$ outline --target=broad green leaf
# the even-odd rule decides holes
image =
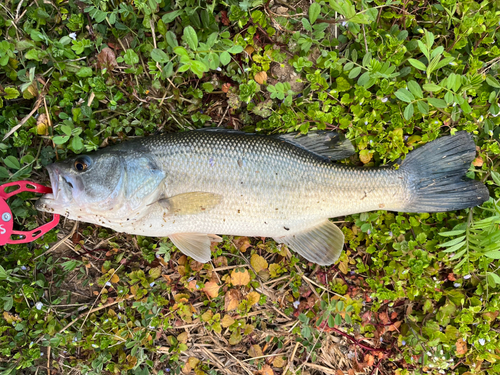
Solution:
[[[179,46],[174,48],[174,53],[175,53],[179,56],[182,63],[186,63],[189,61],[190,61],[189,53],[187,51],[184,47]]]
[[[4,161],[4,163],[8,168],[15,169],[20,169],[20,164],[17,158],[11,155],[2,160]]]
[[[500,259],[500,250],[495,250],[482,254],[485,256],[491,259]]]
[[[492,278],[495,282],[496,284],[500,284],[500,276],[495,273],[491,272],[487,272],[487,275]]]
[[[309,12],[309,20],[311,24],[314,24],[318,17],[321,11],[321,7],[318,3],[314,2],[309,6],[308,14]]]
[[[155,61],[163,64],[168,62],[169,61],[169,57],[163,50],[156,48],[151,51],[151,58]]]
[[[196,32],[192,26],[187,26],[184,30],[183,35],[184,39],[188,45],[192,50],[196,50],[198,46],[198,38]]]
[[[427,83],[423,85],[423,89],[430,92],[436,92],[442,89],[442,87],[433,83]]]
[[[491,171],[491,174],[492,178],[496,185],[500,186],[500,173],[499,173],[495,171]]]
[[[126,64],[130,65],[134,65],[138,63],[139,62],[139,58],[137,54],[134,50],[130,49],[129,49],[125,52],[124,56],[124,60]]]
[[[414,113],[414,107],[412,103],[408,104],[404,111],[404,117],[406,120],[410,120],[412,117]]]
[[[427,115],[429,112],[429,107],[427,103],[427,102],[421,100],[417,102],[417,107],[420,113],[424,114],[422,115]]]
[[[411,65],[420,70],[425,71],[426,69],[426,68],[425,64],[418,60],[411,58],[408,60]]]
[[[56,144],[63,144],[69,140],[70,136],[56,136],[53,138],[53,142]]]
[[[415,99],[414,95],[411,92],[404,88],[401,88],[395,92],[395,96],[401,100],[405,102],[409,103]]]
[[[444,97],[445,100],[448,105],[453,103],[454,101],[454,96],[452,92],[448,91],[448,93],[447,91]]]
[[[428,103],[437,108],[445,108],[447,107],[447,103],[444,100],[435,98],[427,98],[428,102]]]
[[[487,84],[495,88],[500,88],[500,82],[494,77],[490,75],[489,74],[486,78],[486,82],[489,83]]]
[[[354,67],[354,63],[353,62],[349,62],[345,64],[343,68],[343,70],[347,72],[348,71],[349,71]]]
[[[464,102],[460,104],[460,106],[464,113],[467,114],[471,112],[472,110],[472,109],[467,101],[462,101]]]
[[[361,67],[356,67],[350,71],[348,76],[350,79],[354,79],[355,78],[359,75],[361,71]]]
[[[411,80],[407,82],[407,85],[410,92],[416,97],[420,99],[423,98],[423,94],[419,84],[415,81],[413,80]]]
[[[9,178],[10,176],[10,174],[8,170],[4,167],[0,166],[0,178],[5,179]]]
[[[228,51],[229,53],[233,54],[237,54],[242,52],[243,51],[243,47],[240,45],[235,45],[231,47]]]
[[[362,64],[364,67],[368,67],[370,64],[372,56],[371,52],[369,52],[365,54],[362,61]]]
[[[191,70],[200,78],[202,77],[204,72],[206,72],[210,69],[202,62],[197,60],[193,60],[191,64]]]
[[[163,15],[162,20],[165,24],[167,24],[173,21],[177,16],[181,15],[184,11],[185,10],[175,10],[177,11],[170,12]]]
[[[92,68],[88,67],[82,67],[76,74],[77,76],[82,78],[87,77],[91,77],[92,75]]]
[[[357,82],[357,84],[361,86],[365,86],[365,87],[369,84],[371,77],[370,72],[366,71],[368,72],[363,73],[359,78]]]
[[[4,90],[4,91],[6,95],[3,97],[7,100],[16,99],[20,94],[18,90],[12,87],[6,87]]]
[[[231,57],[229,53],[226,51],[225,51],[220,54],[220,60],[221,64],[226,65],[231,61]]]
[[[455,59],[452,57],[446,57],[440,61],[436,65],[434,70],[437,70],[452,62]]]

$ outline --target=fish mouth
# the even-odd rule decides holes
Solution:
[[[53,213],[55,204],[60,193],[60,183],[59,185],[60,174],[56,167],[53,164],[46,166],[47,172],[48,170],[49,178],[51,183],[52,193],[44,194],[41,198],[37,200],[35,204],[35,208],[40,211],[49,212]]]

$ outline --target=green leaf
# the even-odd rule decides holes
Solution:
[[[20,164],[17,158],[11,155],[2,160],[4,161],[4,163],[8,168],[15,169],[20,169]]]
[[[5,179],[9,178],[10,176],[10,174],[8,170],[4,167],[0,166],[0,178]]]
[[[7,100],[9,100],[14,99],[20,96],[20,92],[16,89],[11,87],[6,87],[4,90],[5,94],[7,94],[3,97]]]
[[[361,67],[356,67],[350,71],[348,77],[351,79],[353,79],[359,75],[361,71]]]
[[[191,64],[191,70],[200,78],[202,78],[204,72],[206,72],[210,69],[202,62],[197,60],[193,60]]]
[[[368,71],[364,73],[358,78],[357,84],[361,86],[365,86],[365,88],[367,84],[369,84],[371,77],[370,72]]]
[[[428,102],[422,101],[418,101],[417,103],[417,107],[420,113],[424,114],[422,115],[427,115],[429,112],[429,107],[427,103]]]
[[[231,61],[231,57],[229,53],[226,51],[225,51],[220,54],[220,60],[221,64],[226,65]]]
[[[493,279],[496,284],[500,284],[500,276],[495,273],[491,272],[487,272],[487,275]]]
[[[198,46],[198,38],[196,32],[192,26],[187,26],[184,30],[183,35],[184,39],[188,45],[192,50],[196,50]]]
[[[426,69],[426,68],[425,64],[415,59],[411,58],[407,61],[409,61],[411,65],[420,70],[425,71]]]
[[[308,14],[309,12],[309,20],[311,24],[315,24],[314,23],[317,19],[321,11],[321,7],[318,3],[314,2],[309,6]]]
[[[163,15],[162,20],[165,24],[167,24],[173,21],[173,20],[184,12],[184,10],[175,10],[177,11],[170,12]]]
[[[499,173],[495,171],[491,171],[491,174],[492,178],[496,185],[500,186],[500,173]]]
[[[465,235],[458,237],[452,240],[446,242],[439,245],[437,246],[442,247],[448,247],[453,246],[463,241],[466,237]]]
[[[53,138],[53,142],[56,144],[63,144],[67,142],[69,140],[70,136],[56,136]]]
[[[459,235],[463,235],[461,234],[465,233],[465,229],[463,230],[455,230],[443,232],[437,233],[441,236],[449,237]]]
[[[496,250],[488,252],[482,254],[488,258],[493,259],[500,259],[500,250]]]
[[[168,62],[169,61],[169,57],[168,56],[163,50],[156,48],[151,51],[151,58],[155,61],[163,64]]]
[[[240,45],[234,45],[228,50],[226,51],[232,54],[237,54],[242,52],[243,51],[243,47]]]
[[[354,63],[353,62],[349,62],[345,64],[343,68],[343,70],[347,72],[348,71],[349,71],[354,67]]]
[[[174,53],[175,53],[179,56],[182,63],[186,63],[190,61],[189,53],[187,51],[184,47],[179,46],[174,48]]]
[[[395,92],[395,96],[401,100],[408,103],[409,103],[416,99],[415,98],[413,94],[411,92],[404,88],[400,88],[399,90]]]
[[[87,77],[91,77],[92,75],[92,68],[88,67],[82,67],[76,74],[77,76],[82,78]]]
[[[428,103],[437,108],[445,108],[447,107],[447,103],[444,100],[435,98],[427,98]]]
[[[7,296],[5,297],[1,297],[3,298],[5,302],[3,307],[4,311],[9,311],[13,306],[13,297],[11,296]]]
[[[423,98],[423,94],[419,84],[415,81],[413,80],[411,80],[407,82],[407,85],[411,93],[416,97],[420,99]]]
[[[494,77],[490,75],[489,74],[486,78],[486,82],[489,83],[487,84],[495,88],[500,88],[500,84],[498,80]]]
[[[127,49],[127,50],[124,55],[124,60],[126,64],[130,65],[134,65],[138,63],[139,62],[139,58],[135,51],[131,49]]]
[[[405,108],[404,113],[404,117],[406,120],[410,120],[412,117],[414,113],[414,107],[412,103],[411,103]]]
[[[427,83],[423,85],[423,89],[430,92],[436,92],[442,89],[442,87],[433,83]]]
[[[371,52],[369,52],[365,54],[362,61],[362,65],[365,67],[368,67],[370,64],[372,57],[372,56]]]

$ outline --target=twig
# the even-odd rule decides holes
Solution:
[[[34,107],[31,112],[27,115],[15,126],[4,136],[3,141],[9,137],[9,136],[15,132],[28,121],[29,117],[30,119],[34,113],[38,110],[42,103],[42,101],[44,97],[45,96],[41,95],[40,96],[37,100]]]
[[[287,374],[287,372],[290,366],[293,362],[296,352],[300,343],[298,342],[297,341],[293,351],[289,361],[288,361],[287,365],[284,370],[283,373],[283,374]]]
[[[75,232],[79,222],[77,221],[75,221],[75,223],[72,229],[69,233],[68,235],[63,238],[58,242],[51,248],[45,252],[34,258],[33,260],[37,260],[37,259],[54,251],[63,243],[72,236],[74,232]]]

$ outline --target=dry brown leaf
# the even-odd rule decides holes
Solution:
[[[230,311],[236,309],[241,301],[242,296],[241,292],[237,289],[231,289],[226,293],[225,298],[225,309],[226,311]]]
[[[220,256],[214,259],[213,258],[213,262],[216,267],[225,267],[228,265],[228,261],[226,257],[224,256]]]
[[[218,295],[220,287],[215,283],[216,282],[210,281],[206,283],[203,289],[203,290],[207,295],[208,296],[212,298],[216,298]]]
[[[336,375],[344,375],[344,372],[343,371],[338,369],[337,371],[336,369]]]
[[[114,274],[113,274],[110,280],[111,283],[118,283],[120,279],[118,275],[116,273]]]
[[[267,80],[267,73],[265,71],[261,71],[261,72],[255,74],[254,76],[254,80],[258,83],[260,84],[264,84]]]
[[[188,284],[187,289],[192,292],[198,290],[197,287],[197,281],[195,280],[191,280]]]
[[[394,331],[398,330],[398,329],[401,325],[402,322],[400,321],[399,321],[395,322],[396,323],[390,325],[388,329],[390,331]]]
[[[263,356],[263,353],[261,347],[257,344],[253,345],[252,345],[248,351],[248,353],[252,358],[259,357]]]
[[[48,135],[48,131],[49,123],[47,115],[44,113],[43,113],[39,115],[37,119],[37,134],[40,135]],[[79,232],[74,232],[77,233]]]
[[[347,274],[349,271],[348,263],[346,262],[340,262],[338,265],[339,270],[344,274]]]
[[[252,266],[257,273],[263,270],[268,268],[268,262],[261,256],[255,253],[251,256],[251,258],[250,262]]]
[[[247,285],[250,281],[250,275],[247,269],[236,269],[231,272],[231,283],[235,286],[239,285],[243,286]]]
[[[355,371],[353,369],[349,369],[348,371],[348,375],[355,375]]]
[[[283,358],[282,356],[276,356],[273,362],[273,366],[277,368],[281,368],[285,366],[286,362]]]
[[[250,305],[254,305],[258,303],[260,299],[260,294],[254,291],[248,294],[246,298],[248,301]]]
[[[248,237],[239,237],[234,239],[234,243],[237,249],[238,249],[242,252],[244,252],[251,246]]]
[[[106,47],[97,55],[98,67],[100,69],[112,69],[118,66],[118,65],[114,51],[110,48]]]
[[[359,154],[359,157],[362,163],[365,164],[369,163],[372,158],[373,154],[368,151],[370,150],[368,150],[364,149],[366,150],[361,150]]]
[[[477,167],[481,167],[482,166],[484,162],[482,158],[481,157],[477,157],[477,159],[476,157],[472,163],[473,165]]]
[[[366,354],[364,357],[364,361],[366,362],[368,366],[373,366],[374,362],[375,359],[373,355],[369,354]]]
[[[225,315],[221,321],[222,322],[220,322],[223,328],[226,328],[234,324],[235,320],[235,319],[228,315]]]
[[[253,47],[249,45],[245,48],[245,51],[250,57],[255,50],[254,47]]]
[[[187,332],[183,332],[177,336],[177,340],[182,343],[187,343],[188,338],[188,334]]]
[[[229,83],[224,83],[221,88],[221,89],[224,93],[228,93],[231,86],[231,84]]]
[[[197,272],[199,272],[203,267],[204,265],[205,264],[194,260],[191,260],[190,265],[191,270]]]
[[[463,355],[467,353],[467,343],[461,338],[459,338],[456,343],[456,349],[457,355]]]
[[[260,375],[274,375],[274,371],[272,369],[269,365],[265,364],[262,368],[258,373]]]

